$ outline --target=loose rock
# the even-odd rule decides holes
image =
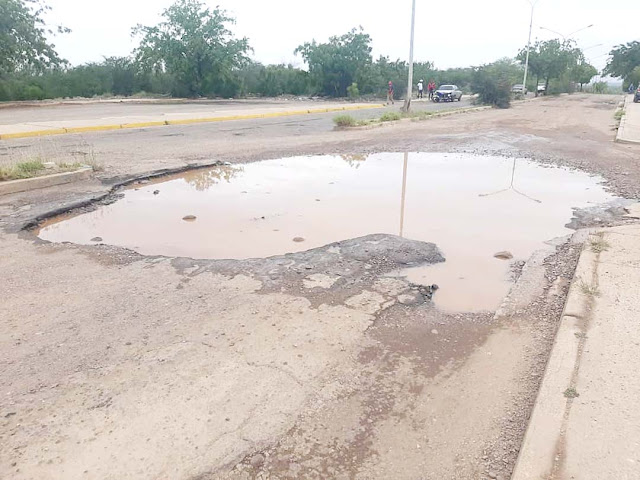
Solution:
[[[265,457],[264,455],[259,453],[251,457],[250,462],[251,465],[255,468],[257,468],[263,465],[265,461]]]
[[[513,259],[513,255],[511,252],[507,251],[502,251],[495,254],[494,255],[495,258],[503,260],[508,260]]]
[[[197,217],[193,215],[187,215],[183,217],[184,222],[185,221],[195,221]]]
[[[91,239],[91,242],[102,242],[103,240],[103,238],[101,237],[95,237]]]

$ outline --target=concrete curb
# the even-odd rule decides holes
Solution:
[[[30,178],[0,182],[0,196],[59,185],[86,179],[90,177],[93,171],[92,167],[85,167],[72,172],[66,172],[43,176]]]
[[[574,386],[584,339],[584,331],[589,319],[591,297],[583,292],[584,285],[593,285],[597,278],[598,255],[585,247],[582,252],[572,282],[548,363],[546,367],[536,401],[512,476],[512,480],[538,480],[551,478],[557,455],[563,444],[565,422],[573,399],[564,397],[564,391]],[[572,239],[572,243],[580,243],[589,231],[583,230],[576,233]]]
[[[0,134],[0,140],[17,139],[21,138],[80,133],[125,129],[180,125],[230,121],[280,117],[346,111],[383,108],[386,106],[382,104],[336,107],[307,109],[279,112],[274,112],[240,115],[236,115],[175,120],[156,121],[132,123],[91,126],[84,126],[64,128],[58,128],[14,133]]]
[[[640,141],[627,139],[626,136],[627,116],[626,114],[621,117],[615,141],[618,143],[635,144],[640,144]],[[629,103],[632,103],[632,96],[627,95],[624,102],[623,111],[627,112],[627,107]]]

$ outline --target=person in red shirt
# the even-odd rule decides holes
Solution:
[[[394,104],[394,89],[393,82],[391,81],[388,82],[387,101],[387,106],[389,103]]]
[[[434,80],[431,80],[428,85],[428,97],[431,101],[433,98],[434,92],[436,88]]]

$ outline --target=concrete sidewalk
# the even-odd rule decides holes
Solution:
[[[590,235],[582,252],[553,349],[513,476],[513,480],[570,479],[591,480],[640,480],[640,224],[604,229]],[[633,205],[631,216],[640,217],[640,205]]]
[[[140,106],[134,110],[132,105],[110,105],[109,117],[104,115],[104,106],[98,109],[89,104],[82,106],[82,110],[73,118],[66,117],[43,119],[40,114],[32,121],[21,121],[14,123],[0,121],[0,140],[16,138],[85,132],[173,125],[267,118],[369,109],[383,108],[384,104],[376,103],[303,102],[292,104],[268,104],[253,106],[238,102],[238,105],[228,105],[204,104],[196,105],[184,104],[184,108],[175,108],[182,105],[170,104],[164,109],[158,109],[158,105],[148,105],[148,113],[140,111]],[[4,117],[10,115],[11,111],[2,111]]]
[[[626,95],[624,108],[625,114],[621,119],[617,134],[616,141],[622,143],[640,143],[640,103],[633,103],[633,95]]]

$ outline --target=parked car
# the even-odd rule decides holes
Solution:
[[[523,84],[517,84],[512,87],[512,93],[517,94],[522,94],[526,95],[527,91]]]
[[[441,101],[445,102],[449,101],[452,102],[455,100],[461,101],[462,93],[460,89],[455,85],[442,85],[434,92],[433,101],[437,103]]]
[[[634,100],[632,100],[636,103],[640,103],[640,85],[635,92],[634,96]]]
[[[546,92],[546,85],[544,84],[540,84],[537,86],[537,90],[538,94],[545,94]]]

